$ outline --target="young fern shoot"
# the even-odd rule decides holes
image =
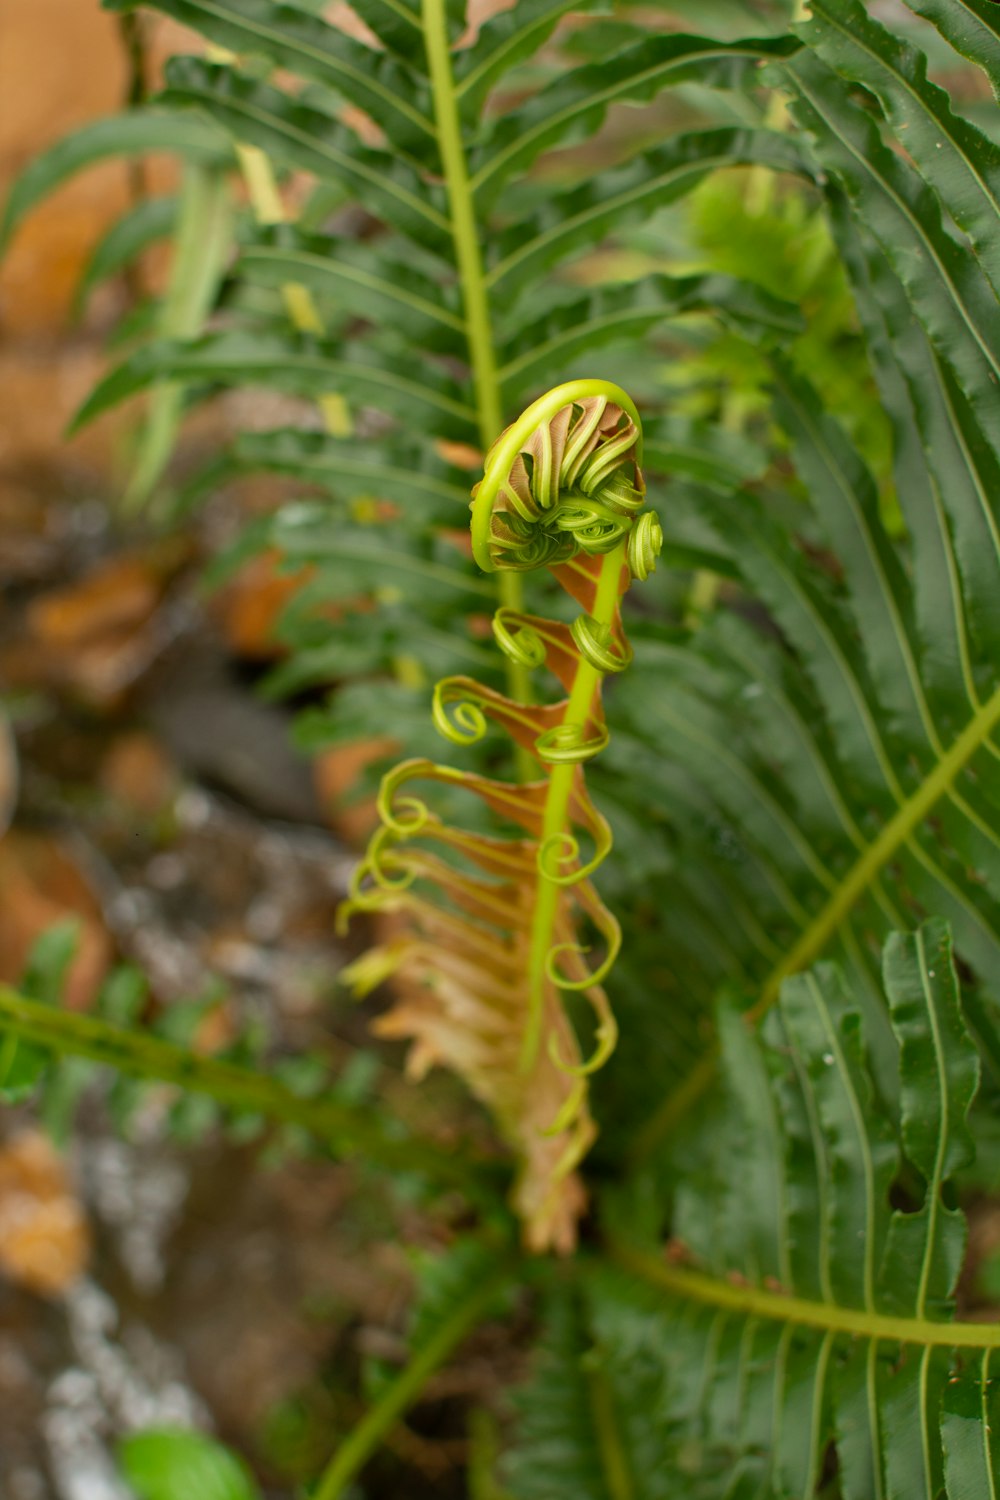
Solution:
[[[618,954],[621,930],[589,879],[611,849],[611,828],[588,797],[583,768],[609,742],[600,697],[603,677],[626,669],[631,657],[618,608],[633,578],[645,579],[654,566],[663,539],[655,513],[644,511],[640,421],[633,402],[618,386],[594,379],[560,385],[533,403],[493,445],[473,495],[472,540],[475,559],[485,571],[548,569],[582,610],[570,625],[501,606],[493,620],[494,638],[506,656],[527,670],[546,667],[568,695],[554,703],[520,703],[465,676],[446,677],[434,689],[433,714],[438,731],[458,746],[479,742],[493,722],[538,765],[538,777],[514,784],[418,758],[404,761],[384,777],[378,798],[381,820],[340,914],[342,925],[358,910],[395,914],[394,936],[352,965],[345,977],[360,996],[391,976],[398,999],[376,1025],[382,1035],[413,1039],[409,1071],[419,1077],[436,1062],[454,1069],[489,1109],[520,1161],[513,1199],[530,1249],[570,1252],[586,1199],[577,1168],[597,1133],[588,1105],[588,1076],[605,1062],[616,1044],[616,1027],[602,983]],[[514,837],[455,827],[408,790],[416,781],[461,788],[519,832]],[[596,1019],[593,1052],[585,1058],[565,1006],[573,994],[587,1001]],[[584,931],[593,929],[603,943],[603,958],[588,966]]]

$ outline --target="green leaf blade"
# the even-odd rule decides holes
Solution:
[[[909,8],[935,25],[947,41],[962,55],[982,68],[1000,98],[1000,32],[993,0],[906,0]]]
[[[373,320],[412,346],[460,356],[466,354],[464,318],[442,287],[417,269],[380,256],[373,248],[326,236],[305,236],[284,227],[257,233],[253,242],[245,245],[235,272],[252,284],[278,288],[290,284],[303,285],[341,311]]]
[[[200,1433],[181,1429],[151,1429],[126,1438],[120,1446],[119,1455],[125,1477],[142,1500],[220,1500],[260,1500],[261,1493],[243,1462],[218,1442]]]
[[[555,196],[531,219],[499,237],[497,257],[486,278],[490,288],[506,297],[573,251],[587,247],[618,227],[627,227],[648,218],[653,212],[688,193],[713,170],[729,166],[759,164],[780,172],[805,173],[803,158],[790,141],[776,132],[723,129],[694,133],[636,157],[624,167],[603,175],[597,182]]]
[[[209,166],[223,166],[232,163],[232,150],[224,133],[207,120],[191,118],[179,120],[171,112],[151,106],[87,123],[36,157],[14,182],[7,199],[0,228],[0,253],[24,218],[40,201],[80,170],[111,157],[130,157],[157,153],[174,155]]]
[[[353,105],[367,112],[402,151],[436,160],[436,146],[426,83],[398,58],[375,50],[302,7],[260,0],[150,0],[153,8],[200,33],[218,46],[242,55],[260,55],[304,78],[329,87]],[[115,0],[106,8],[128,10],[134,0]]]
[[[875,95],[925,180],[934,188],[959,226],[967,232],[995,292],[1000,289],[1000,149],[977,127],[953,111],[947,92],[927,79],[926,59],[914,46],[891,33],[856,0],[815,0],[804,35],[823,61],[850,80],[861,83]]]
[[[166,66],[166,90],[159,98],[169,105],[201,108],[238,141],[259,147],[280,165],[303,170],[322,180],[348,184],[363,204],[427,248],[448,260],[452,251],[449,224],[441,190],[427,185],[412,166],[387,152],[361,145],[352,131],[321,110],[224,65],[208,63],[199,58],[175,57]]]
[[[693,81],[703,87],[739,90],[757,84],[760,62],[793,54],[799,45],[793,38],[727,43],[707,38],[677,34],[650,36],[620,51],[607,60],[587,65],[562,76],[556,85],[547,87],[523,106],[505,115],[486,140],[471,182],[472,191],[487,205],[511,177],[526,170],[541,153],[566,140],[593,134],[600,127],[610,106],[620,103],[649,103],[665,88]]]
[[[475,433],[475,418],[459,387],[445,375],[435,376],[427,366],[383,353],[369,346],[341,345],[294,334],[261,334],[240,331],[206,335],[193,341],[160,341],[137,351],[99,384],[74,419],[74,427],[81,427],[121,401],[161,380],[172,379],[188,383],[203,382],[224,386],[260,384],[305,397],[334,391],[380,408],[414,425],[429,417],[442,435],[469,440]]]
[[[949,1497],[981,1496],[983,1500],[996,1500],[1000,1492],[1000,1390],[990,1368],[991,1351],[985,1351],[980,1361],[970,1362],[958,1377],[949,1379],[944,1391],[941,1420],[941,1429],[946,1487]]]

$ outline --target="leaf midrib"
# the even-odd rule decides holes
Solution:
[[[775,1002],[782,980],[804,968],[820,954],[841,923],[896,851],[905,845],[939,800],[948,793],[955,779],[1000,723],[1000,690],[999,686],[938,762],[931,773],[897,811],[852,867],[784,961],[776,967],[765,983],[760,999],[748,1014],[755,1020]]]
[[[887,1342],[926,1347],[1000,1349],[1000,1323],[936,1322],[926,1318],[897,1316],[815,1301],[728,1280],[661,1261],[652,1254],[619,1244],[611,1245],[611,1257],[630,1272],[684,1300],[749,1317],[756,1317],[789,1325],[866,1338],[874,1343]]]
[[[468,177],[468,168],[443,0],[422,0],[421,27],[431,84],[436,135],[449,207],[448,224],[460,281],[466,336],[480,439],[484,455],[503,427],[503,410],[488,280],[485,275],[480,233]],[[502,570],[496,587],[501,605],[514,611],[523,609],[523,586],[519,573]],[[528,674],[525,666],[510,660],[505,668],[509,697],[526,703],[531,697]],[[519,751],[517,763],[521,774],[528,773],[525,754]]]
[[[873,843],[866,848],[783,961],[774,968],[764,984],[758,1001],[747,1013],[748,1022],[757,1022],[776,1001],[783,982],[819,957],[865,892],[876,887],[878,874],[899,849],[911,842],[914,832],[975,753],[986,745],[991,731],[1000,724],[1000,690],[999,686],[916,791],[901,805]],[[633,1168],[641,1165],[662,1140],[702,1097],[716,1076],[717,1048],[712,1045],[678,1089],[672,1093],[636,1136],[629,1153]]]

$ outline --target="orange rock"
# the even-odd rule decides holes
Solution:
[[[125,407],[117,408],[71,439],[65,439],[64,428],[107,368],[107,360],[97,348],[83,344],[30,347],[9,344],[0,351],[0,408],[5,413],[0,429],[0,461],[5,467],[27,463],[51,463],[55,453],[61,462],[82,466],[84,475],[77,474],[77,485],[86,493],[80,481],[111,470],[115,463],[122,435],[135,420]]]
[[[350,794],[366,768],[375,761],[399,755],[400,743],[388,735],[334,747],[318,755],[314,762],[314,774],[318,793],[328,813],[331,826],[350,844],[362,844],[379,821],[374,799],[370,798],[360,802],[350,801]]]
[[[286,655],[286,648],[275,639],[275,625],[286,604],[311,576],[314,570],[308,568],[289,573],[279,571],[280,554],[269,551],[251,559],[213,599],[211,606],[220,622],[229,645],[242,656],[256,660],[270,660]]]
[[[0,982],[15,984],[23,972],[32,948],[41,934],[56,923],[74,916],[79,919],[80,929],[77,950],[67,978],[65,1001],[69,1009],[86,1010],[91,1006],[110,965],[113,950],[98,903],[73,861],[52,836],[14,831],[0,841],[0,889],[4,894],[0,907]]]
[[[5,100],[0,123],[0,177],[7,182],[37,154],[80,123],[119,108],[125,88],[125,60],[114,20],[91,7],[65,0],[6,0],[4,11],[4,45],[0,50],[0,96]],[[126,169],[119,163],[102,166],[64,186],[23,224],[0,271],[0,297],[6,333],[51,330],[64,324],[78,273],[94,241],[126,205]]]
[[[149,666],[165,642],[156,612],[171,577],[190,556],[190,547],[180,538],[159,543],[138,555],[126,555],[110,559],[73,584],[44,593],[32,602],[25,615],[26,633],[0,653],[0,668],[10,681],[21,686],[41,685],[67,689],[99,709],[113,706]]]
[[[19,779],[16,747],[13,735],[3,714],[0,711],[0,837],[5,833],[13,816],[17,800]]]
[[[49,592],[32,602],[27,615],[28,628],[36,638],[54,647],[63,647],[91,640],[96,636],[143,623],[153,613],[161,594],[160,579],[146,560],[135,557],[120,557],[111,560],[69,587]]]
[[[5,0],[0,68],[0,198],[14,177],[39,153],[78,126],[122,109],[127,85],[127,66],[118,20],[79,0]],[[7,336],[59,332],[67,323],[78,278],[96,242],[127,206],[132,195],[128,163],[109,159],[72,178],[32,210],[20,228],[0,268],[0,318]],[[192,51],[192,33],[170,23],[144,18],[151,59],[149,84],[155,88],[164,55],[175,50]],[[144,173],[148,190],[167,191],[177,178],[177,164],[161,154]]]
[[[0,1150],[0,1270],[17,1283],[43,1295],[58,1296],[83,1274],[90,1252],[90,1236],[83,1210],[72,1190],[64,1163],[45,1136],[36,1131],[22,1133]]]
[[[146,817],[153,817],[169,805],[178,787],[178,771],[165,750],[152,735],[137,731],[117,736],[104,758],[100,772],[100,783],[107,793],[125,807]]]

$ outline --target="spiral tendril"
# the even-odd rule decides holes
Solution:
[[[472,745],[485,736],[488,726],[486,717],[478,703],[463,695],[449,696],[454,690],[452,679],[443,679],[436,684],[432,701],[432,715],[435,726],[442,737],[457,745]]]
[[[560,1053],[558,1035],[550,1032],[548,1048],[549,1056],[558,1068],[569,1076],[582,1079],[600,1070],[615,1050],[618,1037],[618,1027],[608,1008],[596,1031],[596,1046],[590,1057],[580,1063],[567,1062]]]
[[[413,796],[397,797],[398,790],[409,778],[412,773],[412,763],[404,762],[395,767],[382,778],[377,799],[377,810],[384,825],[399,837],[408,838],[416,836],[433,820],[433,813],[422,799]]]
[[[585,880],[599,868],[610,851],[612,841],[609,827],[602,823],[598,829],[598,840],[595,851],[589,860],[581,865],[576,864],[580,857],[580,845],[575,835],[564,829],[551,835],[539,844],[536,859],[536,864],[540,874],[553,884],[564,887],[574,886]]]
[[[517,630],[512,630],[509,622],[514,612],[502,606],[494,615],[492,621],[492,631],[497,644],[509,659],[530,669],[544,665],[546,658],[545,645],[538,633],[530,626],[519,624]]]
[[[584,991],[601,984],[613,967],[621,948],[621,932],[616,922],[612,931],[607,953],[599,966],[579,979],[571,979],[559,972],[556,961],[560,954],[571,952],[583,957],[590,951],[587,947],[574,943],[555,944],[546,957],[546,975],[558,988],[568,991]]]
[[[561,724],[546,731],[535,740],[534,747],[539,759],[550,765],[567,765],[579,763],[592,758],[605,749],[609,741],[609,735],[606,726],[601,725],[596,733],[588,738],[584,726]]]
[[[632,576],[640,581],[645,581],[654,570],[663,544],[663,532],[658,518],[655,512],[646,512],[637,519],[630,532],[628,539],[627,555],[628,565]]]
[[[640,430],[629,400],[621,393],[621,403],[604,394],[585,395],[556,407],[545,397],[499,438],[487,456],[484,480],[473,491],[473,542],[476,558],[483,567],[526,570],[567,560],[581,550],[599,554],[611,551],[627,536],[644,499],[644,485],[638,463]],[[529,418],[535,409],[546,414],[532,427]]]
[[[664,539],[656,516],[645,510],[639,414],[625,391],[604,381],[582,380],[561,385],[532,404],[494,443],[473,496],[473,557],[484,571],[553,568],[556,581],[582,609],[569,625],[500,607],[491,622],[498,649],[522,668],[546,667],[567,693],[560,703],[514,700],[470,677],[447,677],[433,690],[432,717],[437,730],[455,746],[472,746],[495,725],[542,762],[538,777],[515,783],[423,759],[408,760],[384,776],[377,799],[382,824],[354,878],[338,919],[354,911],[388,911],[406,920],[402,930],[347,972],[359,992],[395,975],[403,982],[395,1003],[377,1022],[382,1035],[413,1038],[410,1069],[419,1074],[437,1061],[459,1072],[493,1112],[523,1161],[514,1201],[526,1220],[529,1246],[570,1250],[585,1196],[574,1172],[597,1133],[588,1105],[588,1079],[614,1050],[618,1029],[602,986],[621,948],[621,929],[589,881],[611,850],[611,828],[588,797],[582,767],[609,743],[601,700],[602,678],[625,670],[633,656],[621,622],[620,599],[629,582],[652,573]],[[407,785],[419,781],[455,787],[476,797],[489,814],[515,826],[514,834],[451,826]],[[588,1056],[576,1036],[564,1003],[576,992],[592,1007],[596,1022]],[[601,952],[588,971],[580,924],[598,932]]]
[[[601,674],[606,675],[623,671],[630,665],[633,657],[632,647],[624,639],[616,640],[610,626],[597,622],[590,614],[581,614],[574,619],[571,626],[571,635],[582,656]]]

